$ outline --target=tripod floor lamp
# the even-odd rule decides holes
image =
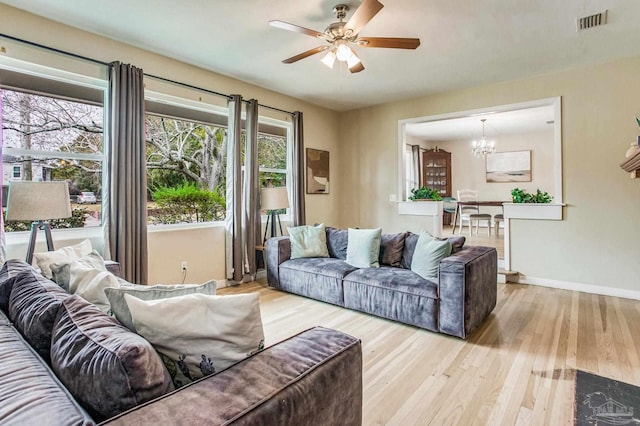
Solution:
[[[26,262],[31,264],[35,246],[38,230],[45,230],[47,249],[50,251],[54,250],[50,225],[46,220],[67,218],[72,216],[71,210],[68,185],[67,181],[51,181],[43,182],[21,181],[10,182],[8,194],[6,221],[33,221],[31,225],[31,233],[26,256]]]
[[[277,235],[276,224],[276,219],[280,229],[280,234],[283,235],[282,227],[279,215],[277,212],[279,210],[289,208],[288,196],[286,187],[267,187],[261,189],[261,210],[266,211],[268,215],[264,233],[263,246],[267,239],[267,232],[271,226],[270,236],[272,237]]]

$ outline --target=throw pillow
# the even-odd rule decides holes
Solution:
[[[348,229],[339,229],[331,227],[326,227],[326,239],[328,251],[330,257],[339,259],[344,260],[346,259],[348,240]]]
[[[379,261],[380,265],[386,265],[396,267],[400,267],[402,263],[402,259],[407,233],[392,234],[382,234],[381,237]]]
[[[177,387],[186,384],[180,380],[176,381],[178,371],[189,381],[197,379],[220,371],[256,352],[264,347],[264,337],[259,304],[259,295],[255,293],[223,296],[212,296],[197,294],[147,301],[125,294],[124,298],[130,310],[136,332],[149,341],[164,357],[167,368]]]
[[[111,308],[111,314],[124,326],[133,331],[135,330],[127,303],[125,302],[124,295],[128,294],[142,300],[155,300],[187,295],[196,293],[208,295],[215,295],[217,284],[218,283],[214,280],[198,285],[182,284],[184,285],[155,285],[151,286],[130,284],[125,286],[123,285],[118,288],[106,288],[105,293]]]
[[[326,240],[325,224],[320,224],[316,226],[307,226],[289,227],[288,229],[291,245],[291,259],[315,257],[329,257]]]
[[[90,253],[92,250],[91,242],[87,239],[75,245],[63,247],[63,248],[53,251],[46,252],[34,253],[34,262],[40,269],[45,277],[51,279],[52,277],[52,272],[49,265],[56,263],[63,263],[76,260]]]
[[[371,229],[358,229],[348,228],[348,241],[346,262],[351,265],[360,268],[379,267],[379,256],[381,237],[381,228]]]
[[[115,319],[101,313],[98,309],[81,298],[72,295],[63,301],[52,328],[51,347],[51,367],[58,378],[78,402],[89,412],[96,422],[110,418],[128,409],[158,397],[174,389],[171,379],[159,356],[150,343],[143,338],[119,325]]]
[[[101,257],[95,251],[83,261],[76,261],[69,264],[69,291],[81,297],[87,301],[97,306],[102,312],[107,313],[110,308],[109,302],[104,290],[110,287],[119,287],[118,279],[113,274],[106,270]]]
[[[451,254],[451,243],[448,241],[440,241],[427,232],[422,232],[419,236],[413,255],[411,266],[411,270],[426,279],[433,280],[438,280],[439,261]]]
[[[77,262],[84,267],[91,269],[95,269],[106,270],[106,268],[104,260],[97,251],[93,250],[92,252],[74,261],[50,264],[50,268],[52,272],[52,280],[68,292],[71,292],[69,288],[71,264]]]

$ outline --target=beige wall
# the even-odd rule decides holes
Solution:
[[[3,33],[30,41],[108,62],[116,60],[142,68],[147,73],[175,80],[226,94],[241,94],[245,99],[256,98],[263,104],[290,111],[302,111],[304,115],[304,128],[305,146],[331,151],[331,195],[310,195],[306,197],[307,222],[337,223],[341,186],[338,179],[338,171],[341,167],[341,160],[338,154],[338,113],[231,78],[210,72],[178,61],[51,21],[4,5],[0,5],[0,27]],[[169,282],[181,277],[179,267],[180,261],[187,260],[189,264],[189,281],[201,281],[214,278],[222,278],[220,267],[224,261],[224,239],[219,237],[215,231],[208,230],[201,234],[189,231],[182,236],[175,232],[149,235],[150,266],[150,282]],[[5,47],[7,56],[98,78],[104,71],[100,67],[22,45],[0,38],[0,46]],[[201,97],[203,101],[224,106],[224,99],[145,78],[146,89],[197,100]],[[260,114],[282,120],[290,120],[290,116],[262,108]]]
[[[514,221],[512,228],[512,268],[543,284],[574,283],[640,292],[640,267],[638,243],[640,236],[638,213],[640,209],[640,180],[632,180],[618,166],[630,144],[640,133],[633,116],[640,113],[640,56],[611,62],[538,77],[506,82],[356,110],[341,115],[340,124],[343,163],[350,165],[340,170],[340,179],[346,183],[341,195],[341,226],[380,226],[389,231],[414,230],[420,226],[415,220],[398,215],[394,203],[389,202],[389,195],[397,192],[397,146],[398,120],[562,96],[563,180],[565,208],[563,221]]]

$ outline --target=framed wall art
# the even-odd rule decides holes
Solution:
[[[328,194],[330,190],[329,179],[329,169],[330,165],[329,160],[329,152],[310,148],[306,148],[306,194]]]
[[[531,150],[522,151],[502,152],[487,155],[486,160],[486,182],[490,183],[507,182],[529,182],[532,180],[531,165]]]

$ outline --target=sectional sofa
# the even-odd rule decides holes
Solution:
[[[453,253],[440,261],[438,277],[434,280],[425,279],[411,270],[414,252],[419,236],[410,232],[398,234],[382,234],[380,250],[380,268],[357,268],[346,262],[348,241],[347,230],[326,227],[326,241],[330,257],[320,257],[291,259],[291,242],[287,236],[268,239],[266,248],[267,262],[267,279],[269,286],[281,290],[438,332],[466,339],[489,315],[496,305],[497,293],[497,252],[495,248],[476,246],[464,246],[464,237],[451,238]]]
[[[165,367],[151,345],[141,337],[122,326],[114,319],[80,297],[68,293],[23,262],[10,259],[0,271],[0,425],[92,425],[98,423],[112,425],[299,425],[312,423],[322,425],[360,425],[362,421],[362,354],[360,340],[340,332],[320,327],[313,328],[256,353],[226,369],[175,390]]]

